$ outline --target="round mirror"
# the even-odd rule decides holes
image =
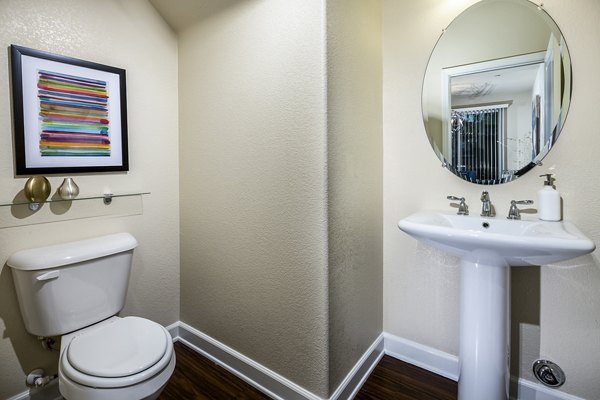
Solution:
[[[571,63],[566,43],[557,25],[543,9],[527,0],[484,0],[470,7],[458,16],[442,34],[429,59],[423,85],[422,101],[424,124],[432,147],[444,165],[453,173],[463,179],[477,184],[495,184],[509,182],[524,174],[542,160],[556,142],[568,112],[571,94]]]

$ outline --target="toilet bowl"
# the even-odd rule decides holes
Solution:
[[[59,391],[66,400],[137,400],[157,398],[173,372],[175,365],[175,356],[171,337],[164,327],[150,320],[134,316],[120,317],[115,316],[124,307],[134,248],[138,245],[136,239],[128,233],[120,233],[80,241],[19,251],[10,257],[6,264],[11,267],[22,317],[28,332],[39,337],[62,336],[58,369]]]
[[[175,366],[175,355],[170,335],[164,327],[149,320],[137,317],[112,317],[95,325],[61,337],[61,352],[59,360],[59,386],[61,394],[69,400],[155,399],[170,378]]]

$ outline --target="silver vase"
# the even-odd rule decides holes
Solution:
[[[62,199],[67,200],[71,200],[77,197],[79,193],[79,188],[72,178],[65,178],[61,185],[58,189],[58,194]]]

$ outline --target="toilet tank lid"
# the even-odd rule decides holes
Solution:
[[[136,239],[129,233],[119,233],[83,240],[47,246],[29,249],[16,252],[7,260],[7,265],[18,270],[39,270],[58,267],[85,261],[118,253],[134,249],[138,243]]]

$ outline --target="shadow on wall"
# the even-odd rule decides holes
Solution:
[[[5,328],[2,334],[2,340],[10,340],[16,356],[21,366],[23,373],[23,383],[27,374],[34,369],[38,368],[42,368],[49,374],[57,374],[59,351],[54,351],[44,350],[39,342],[34,335],[29,334],[25,329],[21,315],[10,268],[5,263],[0,272],[0,319],[3,321]]]
[[[568,327],[574,331],[597,332],[596,308],[600,298],[600,293],[595,289],[600,283],[600,270],[596,252],[578,258],[566,264],[555,264],[538,267],[515,267],[511,269],[511,349],[510,370],[512,376],[522,378],[537,383],[532,370],[533,361],[543,358],[541,345],[541,306],[545,307],[545,335],[552,338],[552,350],[565,346],[574,361],[587,365],[594,365],[594,354],[589,346],[579,345],[576,338],[566,337],[564,332],[548,334],[557,324]],[[576,386],[577,382],[586,381],[592,382],[588,393],[598,393],[599,384],[594,371],[589,369],[573,373],[570,384]],[[511,388],[511,397],[517,398],[517,386],[512,381]],[[579,319],[582,315],[590,316],[584,326]],[[567,360],[561,352],[555,353]],[[543,352],[548,352],[547,342]],[[547,321],[551,315],[555,321]],[[597,398],[583,395],[583,398]],[[571,297],[566,297],[564,293],[569,293]],[[567,375],[572,371],[564,370]],[[583,285],[584,280],[588,285]]]
[[[13,217],[19,220],[24,220],[31,217],[36,214],[37,211],[32,211],[28,206],[29,200],[25,195],[24,190],[20,190],[12,200],[13,204],[10,208]],[[41,203],[40,207],[49,207],[53,215],[62,215],[69,211],[73,201],[63,201],[58,193],[54,192],[52,196],[47,201],[56,201],[49,203]]]
[[[532,362],[540,357],[540,348],[541,276],[541,267],[517,267],[511,268],[511,293],[510,298],[511,302],[510,317],[511,321],[510,336],[511,351],[510,360],[510,370],[511,376],[525,378],[535,382],[531,369]],[[511,396],[518,397],[511,387]]]

